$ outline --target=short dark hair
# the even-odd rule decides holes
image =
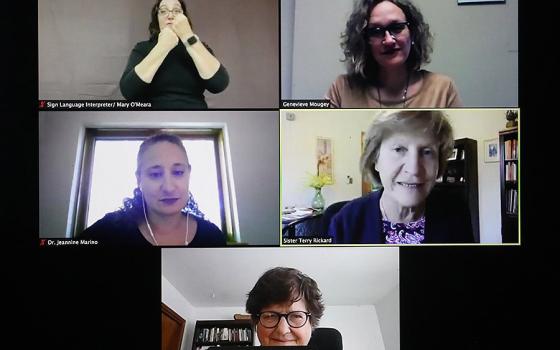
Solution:
[[[151,21],[149,25],[150,40],[155,40],[160,32],[158,17],[159,6],[162,0],[157,0],[153,6],[151,10]],[[189,15],[188,14],[184,0],[178,0],[180,4],[184,14],[187,18],[192,29],[192,23]]]
[[[414,45],[412,47],[406,63],[409,70],[414,71],[420,69],[421,65],[430,62],[430,55],[432,51],[432,43],[433,37],[429,29],[429,25],[425,23],[421,13],[409,0],[358,0],[355,4],[354,9],[347,22],[345,32],[341,34],[342,41],[341,46],[344,52],[349,84],[353,87],[364,89],[371,85],[376,79],[380,67],[371,54],[366,36],[364,30],[367,26],[371,12],[375,6],[383,2],[387,1],[392,3],[401,9],[405,15]]]
[[[310,314],[310,321],[313,328],[317,327],[324,311],[322,296],[317,284],[314,280],[297,269],[284,267],[276,267],[265,272],[258,280],[253,288],[248,294],[248,298],[246,304],[246,311],[251,315],[255,325],[258,321],[257,315],[266,307],[272,304],[279,304],[289,302],[293,303],[303,299],[306,304],[307,310]]]

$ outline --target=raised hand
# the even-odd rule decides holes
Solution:
[[[160,45],[170,51],[172,49],[178,44],[179,39],[177,35],[172,29],[168,27],[163,27],[165,28],[162,28],[158,36],[158,45]]]
[[[171,27],[174,32],[181,40],[184,43],[194,34],[192,29],[187,18],[184,14],[178,14],[175,18]]]

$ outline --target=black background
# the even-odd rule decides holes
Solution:
[[[15,11],[3,10],[4,37],[2,102],[3,140],[2,155],[4,174],[8,178],[3,190],[9,210],[3,214],[2,230],[5,237],[14,237],[19,244],[3,246],[10,263],[5,265],[7,290],[16,294],[3,300],[15,310],[5,312],[15,329],[14,338],[30,349],[29,343],[36,341],[40,349],[160,349],[160,314],[161,288],[160,253],[159,249],[120,251],[92,247],[40,248],[38,238],[38,136],[37,3],[4,4]],[[528,2],[519,0],[520,53],[519,96],[522,125],[521,160],[521,217],[522,247],[400,247],[400,289],[401,349],[518,349],[529,343],[534,346],[541,337],[529,338],[527,331],[532,323],[545,324],[543,319],[533,317],[531,311],[548,302],[550,295],[536,296],[551,279],[544,270],[551,259],[542,250],[558,232],[553,219],[541,212],[543,199],[558,197],[557,187],[548,187],[539,177],[547,172],[555,149],[546,130],[552,128],[556,103],[552,82],[559,62],[552,52],[556,46],[557,28],[553,28],[544,5],[529,7]]]

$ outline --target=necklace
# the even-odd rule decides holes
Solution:
[[[391,221],[388,218],[388,217],[385,211],[384,207],[382,203],[382,200],[380,200],[380,207],[382,215],[382,219],[384,219],[386,221]]]
[[[409,85],[410,74],[407,73],[407,76],[406,85],[403,92],[402,99],[402,104],[403,102],[402,108],[406,108],[406,102]],[[377,89],[378,98],[380,106],[381,107],[383,107],[383,104],[381,98],[379,85],[378,83],[376,87]]]
[[[156,246],[160,245],[157,241],[154,234],[147,217],[144,202],[143,203],[143,211],[145,220],[151,237]],[[186,224],[185,241],[185,245],[189,244],[188,238],[189,224],[189,213],[187,212]]]

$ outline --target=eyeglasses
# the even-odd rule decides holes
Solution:
[[[381,39],[385,37],[386,32],[389,32],[392,37],[396,36],[400,34],[409,24],[409,22],[396,22],[384,27],[369,27],[365,29],[365,33],[368,38],[372,38]]]
[[[281,318],[284,317],[290,327],[295,328],[301,328],[307,323],[308,319],[311,314],[307,312],[301,311],[293,311],[286,314],[271,311],[267,311],[256,315],[258,316],[260,325],[266,328],[275,328],[279,323]]]
[[[168,10],[167,8],[161,8],[159,9],[158,10],[158,15],[163,16],[168,16],[170,12],[171,13],[176,16],[183,13],[183,10],[180,8],[176,8],[172,10]]]

